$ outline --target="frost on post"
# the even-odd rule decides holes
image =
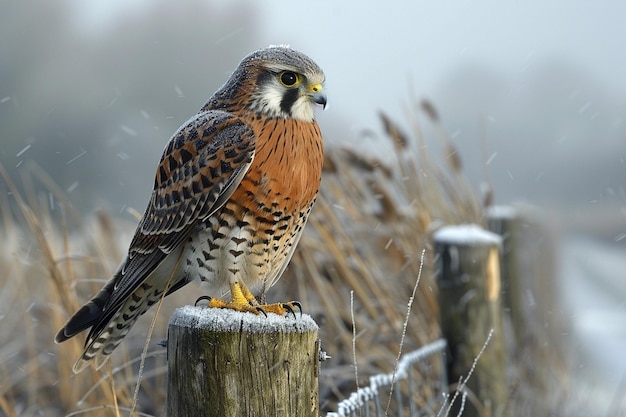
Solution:
[[[185,306],[175,310],[168,323],[180,327],[195,327],[218,332],[226,332],[241,331],[251,333],[298,333],[315,331],[319,329],[316,323],[309,315],[296,312],[294,317],[290,315],[281,316],[274,314],[268,314],[267,317],[261,314],[257,315],[250,313],[240,312],[228,309],[220,309],[201,307]]]

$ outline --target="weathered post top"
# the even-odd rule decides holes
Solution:
[[[175,326],[185,328],[197,328],[220,332],[226,332],[241,331],[249,333],[290,333],[317,332],[319,328],[316,323],[309,315],[296,312],[295,317],[291,315],[280,316],[275,314],[268,314],[267,317],[261,314],[257,315],[249,313],[243,313],[228,309],[220,309],[203,307],[185,306],[175,310],[169,321],[169,326]]]
[[[433,235],[435,242],[448,244],[451,245],[464,245],[471,246],[478,245],[482,246],[501,245],[502,240],[501,237],[489,231],[485,230],[477,224],[465,224],[464,225],[444,226],[437,230]]]

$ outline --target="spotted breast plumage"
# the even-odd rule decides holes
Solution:
[[[315,105],[326,106],[326,98],[323,91],[324,73],[309,57],[288,47],[276,46],[255,51],[243,59],[229,79],[194,116],[175,133],[167,145],[157,169],[152,196],[131,242],[126,258],[116,273],[95,296],[74,314],[56,336],[56,342],[62,342],[90,328],[83,353],[74,366],[77,373],[93,361],[100,368],[140,316],[162,297],[197,279],[213,293],[224,294],[230,289],[230,300],[209,297],[209,307],[228,308],[244,311],[283,314],[297,307],[297,303],[261,304],[252,293],[260,294],[263,303],[265,291],[279,279],[293,254],[319,190],[323,160],[322,137],[315,119]]]

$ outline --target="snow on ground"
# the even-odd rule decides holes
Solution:
[[[574,373],[589,378],[588,383],[603,385],[607,395],[618,395],[619,384],[626,380],[626,247],[606,244],[587,237],[571,236],[564,240],[561,250],[559,287],[565,312],[569,317],[573,335],[567,339],[573,344],[572,348],[576,352]]]

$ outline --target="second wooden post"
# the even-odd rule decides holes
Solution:
[[[491,330],[494,330],[492,338],[479,360],[473,374],[467,382],[466,387],[471,393],[462,416],[499,416],[503,413],[507,396],[504,341],[502,321],[501,292],[499,261],[500,237],[475,225],[445,226],[434,234],[438,275],[439,298],[442,332],[448,343],[450,354],[448,377],[450,382],[460,382],[466,380],[474,362],[484,345]],[[449,415],[457,415],[458,408],[452,411]]]

